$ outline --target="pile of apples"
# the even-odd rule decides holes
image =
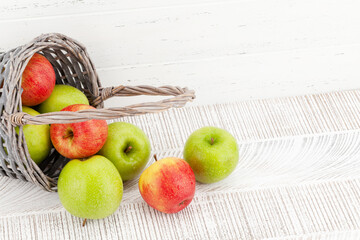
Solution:
[[[123,194],[123,181],[134,179],[141,174],[138,183],[141,196],[150,206],[164,213],[176,213],[188,206],[194,197],[196,180],[202,183],[211,183],[219,181],[228,176],[235,168],[239,159],[238,146],[234,137],[225,130],[214,127],[204,127],[197,130],[190,135],[184,146],[184,159],[169,157],[158,160],[154,157],[156,161],[144,170],[150,158],[151,148],[149,139],[141,129],[132,124],[124,122],[116,122],[108,125],[106,120],[92,120],[77,123],[42,125],[27,125],[23,127],[26,142],[31,158],[39,165],[48,155],[53,146],[64,157],[71,159],[62,170],[58,179],[58,192],[60,200],[66,210],[75,216],[86,219],[98,219],[107,217],[117,210],[121,202]],[[87,109],[93,109],[84,93],[72,86],[55,84],[56,80],[54,69],[48,60],[40,54],[36,53],[30,60],[22,75],[22,96],[23,112],[33,115],[58,111],[67,111],[74,112]]]

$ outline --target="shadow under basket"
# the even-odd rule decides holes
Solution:
[[[0,53],[0,82],[1,86],[0,109],[1,114],[0,135],[2,142],[0,149],[0,175],[31,182],[48,191],[57,191],[57,179],[61,170],[69,160],[62,156],[53,149],[48,157],[39,166],[32,160],[28,151],[22,127],[27,124],[35,124],[72,123],[95,119],[109,120],[127,116],[161,112],[173,107],[177,108],[182,107],[188,102],[195,98],[194,91],[185,88],[169,86],[156,87],[148,86],[122,86],[102,88],[94,66],[85,48],[78,42],[64,35],[57,33],[50,33],[41,35],[25,45],[16,48],[4,53]],[[22,89],[21,84],[22,74],[28,62],[35,53],[40,53],[50,61],[56,73],[56,84],[64,84],[74,86],[86,94],[90,103],[95,109],[84,110],[76,112],[54,112],[32,116],[23,112],[21,98]],[[114,96],[139,96],[137,95],[172,96],[167,99],[159,101],[105,109],[103,101]],[[18,133],[14,130],[19,127]]]

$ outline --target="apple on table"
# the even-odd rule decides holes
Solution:
[[[108,125],[108,136],[106,142],[98,154],[102,155],[109,159],[115,165],[124,181],[133,179],[140,174],[143,169],[146,165],[150,157],[151,151],[150,141],[146,135],[141,129],[134,125],[129,123],[123,122],[115,122]]]
[[[207,126],[199,129],[193,132],[186,141],[183,154],[185,160],[189,163],[195,174],[196,180],[202,183],[213,183],[222,180],[231,174],[236,167],[239,159],[239,154],[238,145],[235,138],[226,130],[217,127]]]
[[[50,129],[50,135],[52,143],[55,148],[61,155],[70,159],[81,158],[88,157],[95,154],[102,148],[105,143],[106,139],[108,135],[108,126],[105,120],[92,119],[87,121],[75,123],[61,124],[51,124]],[[82,104],[76,104],[65,107],[62,111],[67,111],[74,112],[82,110],[91,109],[96,109],[93,107],[88,105]]]
[[[114,165],[109,160],[102,156],[98,155],[95,155],[89,158],[79,159],[72,160],[65,165],[60,174],[58,181],[58,192],[61,203],[68,212],[77,217],[85,218],[84,225],[87,219],[97,219],[104,218],[114,213],[121,203],[123,192],[123,185],[121,177]]]
[[[180,211],[189,205],[193,198],[195,193],[196,183],[195,176],[193,171],[188,163],[182,159],[173,157],[168,157],[157,161],[147,168],[141,175],[138,184],[141,195],[145,201],[152,207],[164,213],[175,213]]]

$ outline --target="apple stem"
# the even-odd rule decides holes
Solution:
[[[86,224],[87,218],[85,218],[82,224],[83,228]]]
[[[127,153],[131,151],[132,147],[133,146],[129,146],[125,151],[125,153]]]
[[[69,132],[65,135],[62,137],[65,139],[71,137],[75,136],[74,135],[73,132],[69,131],[71,132]]]
[[[211,138],[211,145],[215,144],[214,143],[214,138]]]
[[[158,162],[157,156],[155,153],[154,156],[153,156],[156,162],[157,160]]]

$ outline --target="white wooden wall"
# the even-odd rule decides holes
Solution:
[[[197,99],[193,104],[208,104],[248,99],[295,95],[360,88],[360,0],[354,0],[169,0],[110,0],[106,1],[94,0],[1,0],[0,9],[0,52],[25,43],[40,34],[50,32],[60,32],[70,36],[85,44],[97,68],[104,86],[124,84],[135,85],[143,84],[156,85],[172,85],[187,86],[197,91]],[[110,100],[106,106],[114,106],[149,100],[148,98],[138,98]]]

